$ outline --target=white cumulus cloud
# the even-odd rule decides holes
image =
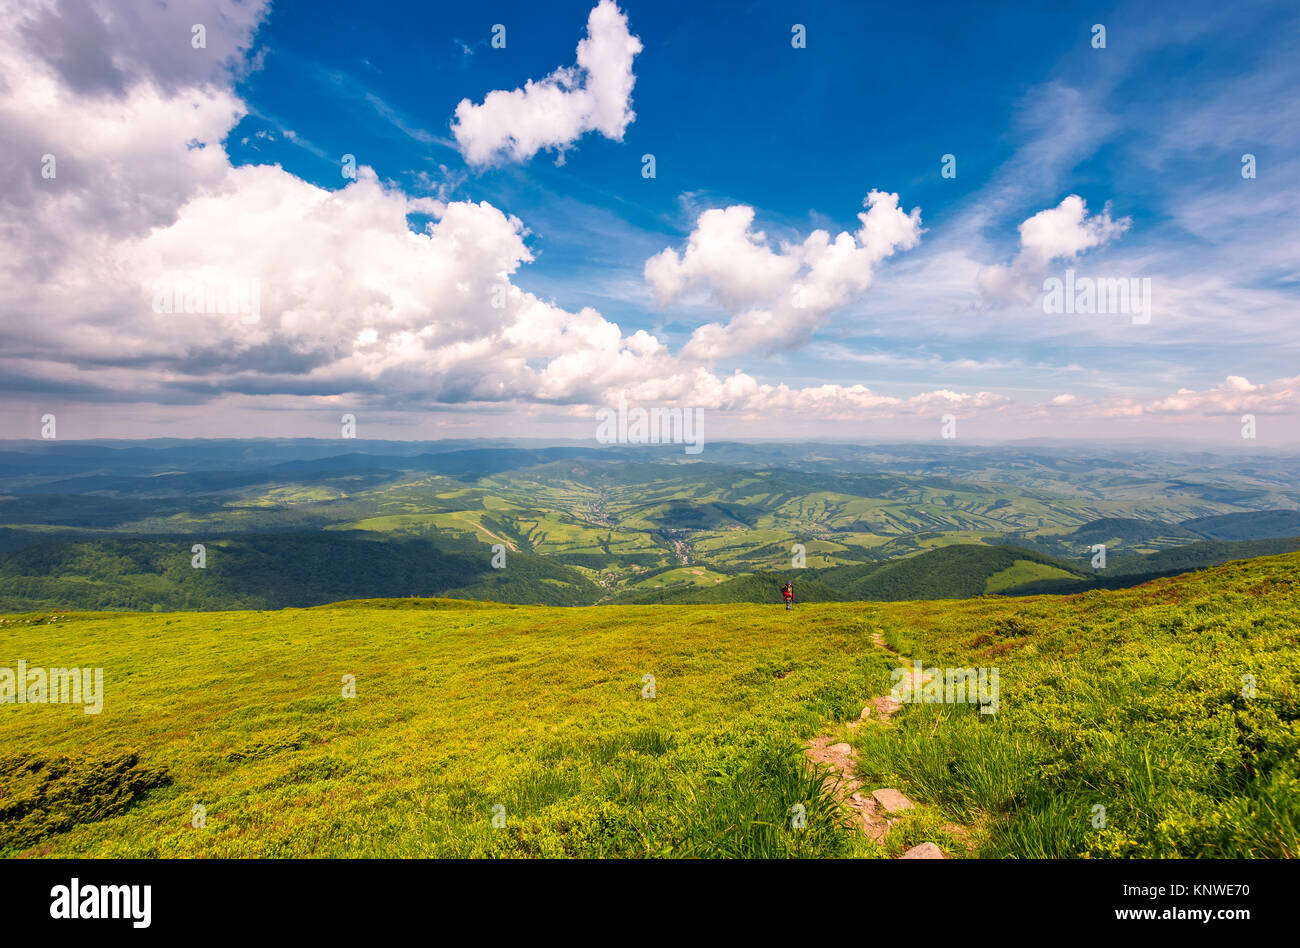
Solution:
[[[702,212],[682,254],[669,247],[646,262],[644,273],[659,305],[666,305],[689,293],[699,292],[732,315],[728,323],[710,323],[698,328],[682,353],[689,358],[713,360],[755,350],[770,350],[804,343],[831,313],[870,287],[877,264],[897,250],[915,248],[922,232],[919,208],[907,213],[899,208],[899,195],[872,190],[863,203],[867,210],[857,215],[861,226],[855,233],[842,232],[832,239],[826,230],[815,229],[800,244],[786,243],[773,250],[764,232],[753,230],[754,208],[742,205]]]
[[[1056,207],[1041,211],[1019,224],[1020,248],[1010,265],[994,265],[981,268],[977,277],[979,289],[987,301],[996,305],[1030,302],[1041,289],[1042,281],[1052,263],[1059,260],[1072,261],[1085,251],[1105,244],[1127,231],[1132,224],[1129,218],[1112,219],[1109,204],[1098,214],[1089,215],[1085,199],[1071,193]]]
[[[738,314],[728,326],[703,327],[684,358],[646,331],[627,332],[592,308],[572,310],[517,287],[513,278],[534,259],[524,221],[488,203],[412,197],[364,167],[340,190],[319,187],[274,165],[232,165],[221,144],[248,110],[233,88],[240,51],[250,51],[262,9],[229,0],[207,6],[209,60],[179,60],[165,43],[140,45],[131,25],[97,6],[0,1],[0,15],[15,28],[0,32],[0,166],[9,183],[0,198],[0,296],[0,391],[42,404],[172,406],[202,432],[225,404],[269,409],[331,406],[421,412],[437,406],[595,406],[626,398],[731,411],[843,417],[1002,409],[1001,396],[940,391],[896,399],[858,385],[774,386],[741,371],[719,378],[707,359],[813,330],[828,311],[869,287],[876,263],[920,239],[919,211],[901,212],[896,195],[872,192],[855,234],[814,231],[802,243],[773,250],[745,207],[706,213],[683,256],[667,250],[652,281],[665,301],[694,288]],[[612,2],[599,5],[578,62],[602,87],[588,113],[594,126],[612,132],[623,120],[630,81],[617,83],[619,53],[604,41],[626,25]],[[236,283],[257,287],[257,316],[188,307],[183,280],[208,288]],[[148,33],[187,45],[194,5],[152,6]],[[95,62],[73,63],[65,53],[77,35],[89,32],[105,44]],[[44,153],[58,159],[54,177],[39,173]],[[414,213],[433,219],[422,233],[409,229]],[[774,323],[766,327],[755,314],[766,307]]]
[[[627,18],[612,0],[602,0],[589,14],[586,38],[578,43],[576,67],[561,67],[539,81],[528,80],[523,89],[491,91],[480,105],[464,99],[456,107],[452,130],[461,152],[469,163],[481,166],[503,158],[524,162],[543,149],[557,149],[562,164],[565,150],[587,132],[594,131],[619,142],[636,115],[631,108],[631,94],[634,83],[633,60],[642,49],[641,41],[629,32]]]

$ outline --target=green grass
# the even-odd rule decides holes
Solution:
[[[1232,564],[1119,592],[1091,592],[1075,597],[1033,599],[1012,610],[994,600],[900,604],[881,616],[887,633],[928,666],[999,668],[1001,696],[998,714],[982,715],[971,705],[907,704],[889,731],[860,729],[857,738],[861,771],[873,781],[898,781],[954,821],[984,829],[983,855],[1023,857],[1294,857],[1300,854],[1300,584],[1300,556],[1288,555]],[[1254,676],[1254,695],[1248,697],[1245,676]]]
[[[727,579],[726,575],[714,572],[703,567],[689,566],[664,571],[632,584],[634,589],[658,588],[683,585],[708,587],[723,582]]]
[[[1025,599],[803,605],[788,613],[778,605],[622,606],[565,609],[434,600],[375,600],[270,612],[30,615],[0,624],[1,666],[104,667],[106,696],[99,716],[65,705],[0,705],[0,854],[70,856],[620,856],[835,857],[892,855],[925,837],[951,849],[944,822],[970,827],[980,856],[1296,856],[1300,743],[1300,554],[1228,565],[1127,590]],[[801,760],[800,742],[857,716],[867,698],[887,692],[899,656],[871,644],[876,629],[889,647],[929,665],[1000,668],[1000,709],[995,716],[961,705],[906,705],[889,728],[860,727],[855,734],[861,773],[871,786],[895,786],[922,806],[881,849],[858,838]],[[343,675],[356,675],[356,698],[343,697]],[[206,807],[206,826],[190,825],[196,805]],[[1245,674],[1255,676],[1255,697],[1241,694]],[[1106,807],[1106,827],[1092,826],[1096,805]],[[795,806],[804,807],[806,827],[790,825]],[[655,696],[643,697],[646,674],[655,678]]]
[[[885,686],[888,666],[852,616],[788,614],[778,607],[559,609],[391,599],[304,610],[171,615],[75,614],[49,623],[36,616],[1,628],[6,653],[36,666],[103,666],[106,707],[97,717],[65,705],[0,705],[0,739],[8,755],[31,754],[48,763],[132,752],[167,780],[114,813],[2,850],[10,854],[133,856],[636,855],[834,856],[865,852],[800,765],[798,743],[830,718],[855,718],[864,698]],[[808,826],[796,832],[788,816],[796,803],[805,806]],[[356,675],[357,697],[342,697],[344,674]],[[206,807],[205,829],[190,826],[194,805]],[[655,675],[656,697],[641,697],[646,674]],[[505,828],[490,823],[496,805],[505,806]]]
[[[1010,566],[990,576],[985,582],[985,593],[994,594],[1034,581],[1057,579],[1067,580],[1074,579],[1076,575],[1052,565],[1028,560],[1017,560]]]

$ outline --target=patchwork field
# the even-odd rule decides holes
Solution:
[[[219,610],[315,605],[355,598],[411,594],[551,605],[636,604],[650,592],[677,595],[697,584],[734,592],[736,578],[807,569],[804,587],[814,592],[825,571],[859,569],[956,547],[1013,545],[1056,562],[962,587],[959,595],[1075,592],[1064,576],[1090,573],[1096,546],[1106,545],[1109,574],[1147,578],[1300,547],[1300,476],[1288,458],[1035,448],[1025,450],[923,445],[714,444],[698,459],[653,446],[617,447],[296,441],[258,444],[198,441],[181,445],[145,442],[128,447],[17,444],[0,467],[0,610]],[[950,576],[939,570],[937,586],[891,581],[889,596],[860,583],[830,584],[821,599],[939,598],[952,595]],[[295,559],[304,537],[330,537],[331,549],[305,561]],[[195,543],[217,552],[203,577],[188,567]],[[705,569],[708,582],[695,584],[690,573],[658,578],[677,569]],[[382,552],[360,537],[395,546]],[[510,554],[503,570],[494,548]]]

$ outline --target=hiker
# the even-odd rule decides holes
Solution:
[[[794,596],[792,582],[787,581],[783,589],[783,597],[785,602],[785,606],[788,611],[791,607]]]

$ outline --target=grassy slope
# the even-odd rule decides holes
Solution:
[[[824,718],[856,716],[862,698],[887,684],[889,661],[869,645],[860,617],[823,612],[815,616],[754,607],[695,608],[555,609],[407,600],[288,611],[168,615],[76,615],[47,624],[0,628],[8,654],[24,656],[33,666],[104,665],[109,696],[99,717],[65,706],[0,706],[0,741],[10,754],[112,757],[138,748],[144,765],[167,768],[172,780],[118,815],[42,839],[9,839],[11,850],[109,855],[306,855],[559,854],[845,855],[855,851],[852,836],[835,826],[801,765],[795,737],[812,732]],[[782,832],[794,803],[808,807],[809,832]],[[489,821],[496,803],[507,808],[507,830],[494,833]],[[208,808],[204,831],[188,826],[195,803]],[[341,697],[343,674],[357,675],[357,698]],[[656,676],[656,698],[641,697],[646,673]]]
[[[1142,556],[1121,556],[1113,559],[1108,568],[1111,573],[1151,573],[1165,571],[1185,571],[1202,568],[1233,560],[1300,551],[1300,538],[1271,539],[1240,541],[1208,541],[1198,542]]]
[[[797,603],[821,603],[839,601],[842,597],[835,589],[813,579],[801,576],[799,571],[792,570],[786,573],[761,573],[745,574],[714,585],[658,590],[637,590],[619,596],[619,604],[638,603],[665,603],[677,605],[686,605],[738,603],[783,603],[782,590],[787,580],[793,581]]]
[[[1300,559],[1299,554],[1232,563],[1122,591],[1095,591],[1060,598],[1040,597],[1010,604],[993,600],[896,604],[878,612],[887,641],[930,667],[998,667],[1003,701],[994,721],[963,705],[921,704],[907,707],[896,732],[859,731],[860,767],[883,783],[900,782],[954,820],[982,825],[985,853],[1013,856],[1300,856]],[[1093,827],[1098,805],[1104,807],[1105,827]],[[1244,694],[1253,679],[1254,697]]]
[[[604,607],[565,610],[431,601],[376,601],[280,612],[156,615],[90,614],[0,626],[7,663],[104,666],[109,697],[99,717],[65,706],[0,705],[0,852],[98,855],[879,855],[835,823],[833,810],[801,768],[797,740],[856,715],[867,698],[886,692],[897,658],[870,644],[875,629],[904,654],[934,664],[1000,667],[1001,709],[983,718],[966,706],[908,705],[890,730],[858,729],[861,770],[874,785],[897,786],[938,816],[974,826],[981,855],[1296,855],[1300,701],[1300,554],[1233,564],[1139,588],[1062,598],[808,605],[789,613],[777,606]],[[106,818],[60,827],[58,800],[74,783],[79,797],[104,798]],[[789,829],[789,807],[808,807],[808,829]],[[357,675],[357,698],[340,697],[343,674]],[[207,807],[206,829],[190,828],[192,805]],[[641,698],[645,674],[656,676],[656,698]],[[506,828],[490,827],[495,804],[505,806]],[[1097,804],[1106,806],[1106,829],[1090,825]],[[1256,697],[1240,694],[1245,674],[1256,676]]]
[[[984,590],[986,594],[997,594],[1014,590],[1028,583],[1052,580],[1069,580],[1075,578],[1075,574],[1047,563],[1020,558],[1004,569],[988,577]]]

